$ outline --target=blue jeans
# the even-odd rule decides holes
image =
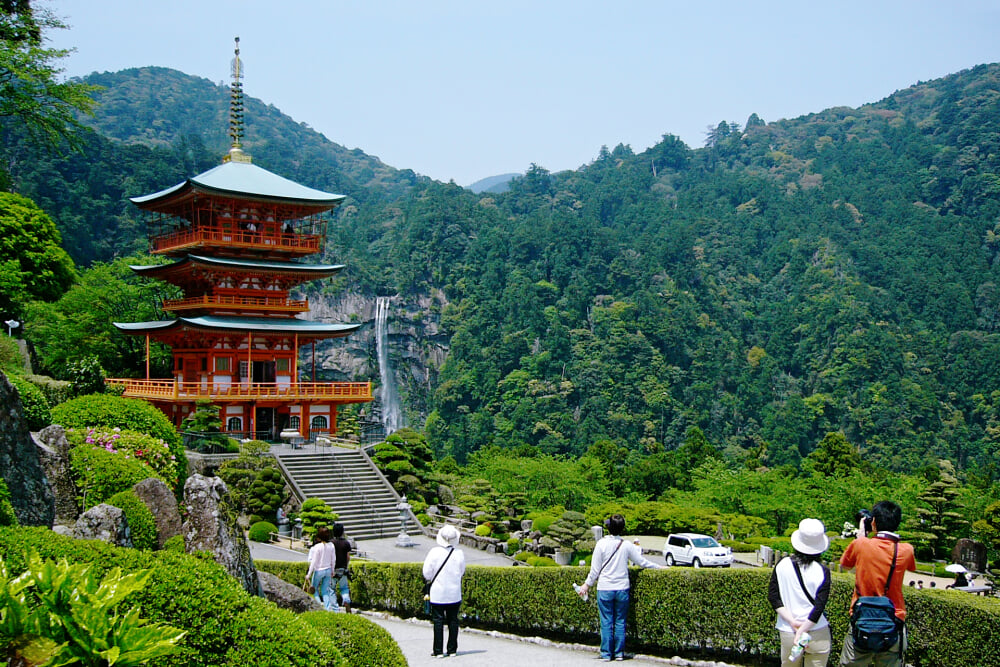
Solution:
[[[349,581],[346,574],[339,577],[333,576],[331,588],[333,589],[335,593],[339,591],[343,605],[350,605],[351,601],[349,589]],[[336,604],[336,597],[334,594],[334,600]]]
[[[624,655],[625,643],[625,630],[630,600],[630,589],[621,590],[598,590],[597,595],[597,600],[600,618],[601,644],[600,654],[602,658],[613,658]]]
[[[314,571],[312,575],[312,584],[315,588],[314,599],[325,607],[326,611],[336,610],[338,607],[332,588],[332,569],[326,569]]]

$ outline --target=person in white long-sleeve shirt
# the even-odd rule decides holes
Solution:
[[[306,576],[307,581],[315,588],[314,597],[328,611],[340,611],[339,607],[332,589],[332,573],[335,565],[336,553],[334,545],[330,543],[330,531],[328,527],[324,526],[317,529],[314,545],[310,548],[307,559],[309,564]]]
[[[593,554],[590,571],[585,582],[579,589],[579,594],[584,598],[596,582],[601,634],[601,660],[625,660],[625,625],[630,602],[630,584],[627,567],[630,562],[640,567],[661,569],[665,567],[650,561],[643,556],[638,545],[623,540],[621,535],[625,527],[625,519],[621,514],[610,516],[606,523],[609,534],[598,541]]]
[[[425,581],[433,581],[430,590],[430,597],[433,632],[432,657],[447,657],[456,654],[459,628],[459,611],[462,599],[461,585],[466,566],[464,552],[458,547],[459,539],[459,532],[454,526],[446,525],[440,529],[436,539],[438,546],[431,549],[424,561],[422,571]],[[449,630],[446,652],[442,652],[443,646],[443,628],[446,622]]]

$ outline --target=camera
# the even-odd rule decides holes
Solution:
[[[872,531],[872,523],[873,517],[870,510],[866,509],[859,509],[855,515],[855,522],[856,524],[860,522],[863,517],[864,519],[864,531],[866,535]]]

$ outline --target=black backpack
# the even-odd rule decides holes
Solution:
[[[888,596],[889,587],[895,569],[898,546],[898,541],[894,546],[893,559],[883,596],[858,596],[851,617],[851,631],[856,650],[865,653],[886,651],[900,641],[901,623],[895,614],[895,608]]]

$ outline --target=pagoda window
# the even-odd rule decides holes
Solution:
[[[230,417],[227,422],[227,431],[232,432],[237,432],[242,431],[242,419],[239,417]]]
[[[288,372],[290,369],[290,360],[286,358],[277,358],[276,361],[276,372]]]
[[[208,369],[208,361],[207,357],[201,357],[200,361],[201,369],[202,372],[206,372]]]
[[[296,416],[291,416],[289,419],[289,428],[295,431],[298,431],[300,426],[300,417]]]
[[[245,380],[248,376],[248,361],[239,361],[239,380]]]
[[[218,371],[228,372],[230,369],[231,360],[230,357],[220,357],[215,357],[215,370]]]
[[[328,428],[328,422],[326,416],[314,416],[311,421],[311,430],[324,430]]]

